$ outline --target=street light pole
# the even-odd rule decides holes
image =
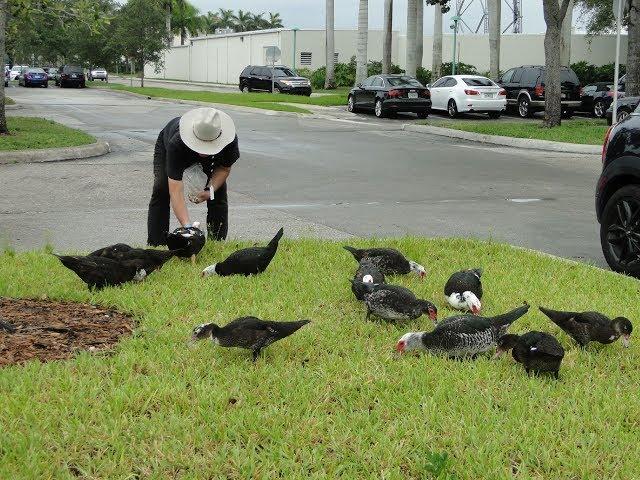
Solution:
[[[461,19],[461,17],[457,15],[456,15],[452,17],[453,25],[449,26],[454,30],[453,41],[453,52],[452,71],[452,75],[456,75],[456,58],[457,36],[457,29],[458,23]]]
[[[293,27],[295,28],[291,29],[293,30],[293,59],[292,64],[294,71],[296,67],[296,46],[297,34],[298,28]]]
[[[612,104],[612,124],[616,124],[617,120],[618,88],[619,78],[619,65],[620,43],[621,18],[627,0],[613,0],[613,12],[616,19],[616,47],[615,56],[614,79],[613,106]]]

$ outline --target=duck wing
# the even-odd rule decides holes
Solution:
[[[478,299],[481,299],[483,292],[480,277],[482,273],[482,269],[473,269],[453,273],[445,285],[444,290],[445,296],[449,297],[453,293],[462,293],[466,291],[470,291],[475,294]]]
[[[134,248],[124,243],[120,243],[101,248],[90,253],[89,256],[101,256],[114,259],[118,259],[118,255],[124,252],[130,251]]]
[[[583,313],[558,311],[553,310],[542,307],[539,307],[540,311],[542,312],[554,323],[573,338],[579,345],[586,346],[591,340],[591,333],[594,323],[599,324],[602,322],[601,315],[594,312],[587,312]]]
[[[106,286],[115,286],[126,282],[132,280],[135,275],[135,270],[123,265],[119,262],[105,257],[81,256],[60,256],[56,255],[64,266],[71,270],[91,288],[102,288]]]

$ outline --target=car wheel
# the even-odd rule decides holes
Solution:
[[[521,118],[528,118],[532,116],[532,113],[530,107],[530,102],[528,98],[524,95],[522,95],[518,100],[518,113]]]
[[[501,112],[488,112],[488,117],[491,119],[499,119],[501,115]]]
[[[629,117],[630,112],[625,109],[619,109],[617,115],[617,122],[619,122],[626,118],[628,115]]]
[[[378,99],[377,99],[375,103],[374,110],[375,116],[378,118],[383,118],[384,114],[382,102],[382,100]]]
[[[48,88],[48,83],[45,83],[44,86],[44,88]]]
[[[357,108],[356,108],[354,100],[353,95],[349,95],[348,98],[347,110],[352,113],[357,113]]]
[[[273,93],[280,94],[282,93],[282,90],[279,88],[281,87],[275,86],[273,92]]]
[[[611,269],[618,272],[623,272],[636,277],[640,276],[640,185],[627,185],[614,193],[608,201],[603,211],[601,222],[600,233],[601,244],[604,256]]]
[[[424,119],[428,118],[429,112],[425,111],[423,112],[418,112],[417,115],[419,119]]]
[[[458,111],[457,106],[455,100],[451,99],[448,103],[447,111],[450,118],[456,118],[458,115]]]
[[[241,88],[241,90],[243,93],[247,93],[251,92],[251,90],[248,86],[247,84],[243,84]]]
[[[598,100],[594,103],[593,112],[594,117],[598,118],[602,118],[604,117],[606,113],[606,109],[603,102],[600,100]]]

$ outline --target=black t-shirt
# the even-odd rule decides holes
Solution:
[[[181,139],[179,128],[180,116],[169,122],[162,131],[163,142],[166,150],[166,169],[168,177],[174,180],[182,180],[184,170],[193,164],[197,163],[214,168],[217,166],[226,167],[231,167],[239,157],[238,136],[217,154],[210,156],[202,157],[197,153],[187,147]]]

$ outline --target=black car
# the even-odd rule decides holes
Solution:
[[[527,65],[507,70],[497,82],[501,86],[507,91],[507,110],[516,111],[520,117],[525,118],[532,116],[535,112],[544,110],[545,104],[545,67],[538,65]],[[562,106],[563,114],[568,117],[581,105],[580,90],[580,82],[574,71],[567,67],[561,67],[561,82]]]
[[[621,121],[636,109],[636,108],[640,102],[640,97],[636,96],[631,97],[624,97],[618,98],[617,107],[617,121]],[[606,112],[607,123],[611,126],[612,124],[613,102],[609,107]]]
[[[62,88],[70,86],[74,86],[80,88],[85,88],[85,77],[83,68],[79,66],[65,65],[58,68],[59,76],[56,80],[56,84]]]
[[[43,87],[48,87],[48,76],[46,72],[41,68],[28,68],[25,72],[20,75],[18,82],[19,85],[26,87],[34,86]]]
[[[604,257],[612,270],[640,277],[640,110],[635,111],[609,129],[605,138],[602,154],[603,169],[596,188],[596,213],[600,226],[600,237]]]
[[[613,86],[605,82],[597,82],[599,83],[589,84],[582,88],[581,97],[581,105],[575,110],[582,112],[586,112],[590,113],[597,118],[603,118],[606,116],[606,112],[613,100],[614,89]]]
[[[249,65],[241,72],[239,80],[239,89],[244,92],[249,92],[257,90],[271,92],[273,87],[273,93],[286,93],[310,96],[312,92],[310,80],[304,77],[298,76],[294,69],[284,66],[255,66]],[[273,83],[272,80],[272,72],[273,74]]]
[[[372,111],[380,118],[386,115],[401,112],[412,112],[417,114],[419,118],[426,118],[431,110],[431,104],[430,91],[417,80],[412,77],[404,75],[392,75],[382,74],[368,77],[362,83],[351,89],[348,95],[348,111],[354,113],[361,111]]]

